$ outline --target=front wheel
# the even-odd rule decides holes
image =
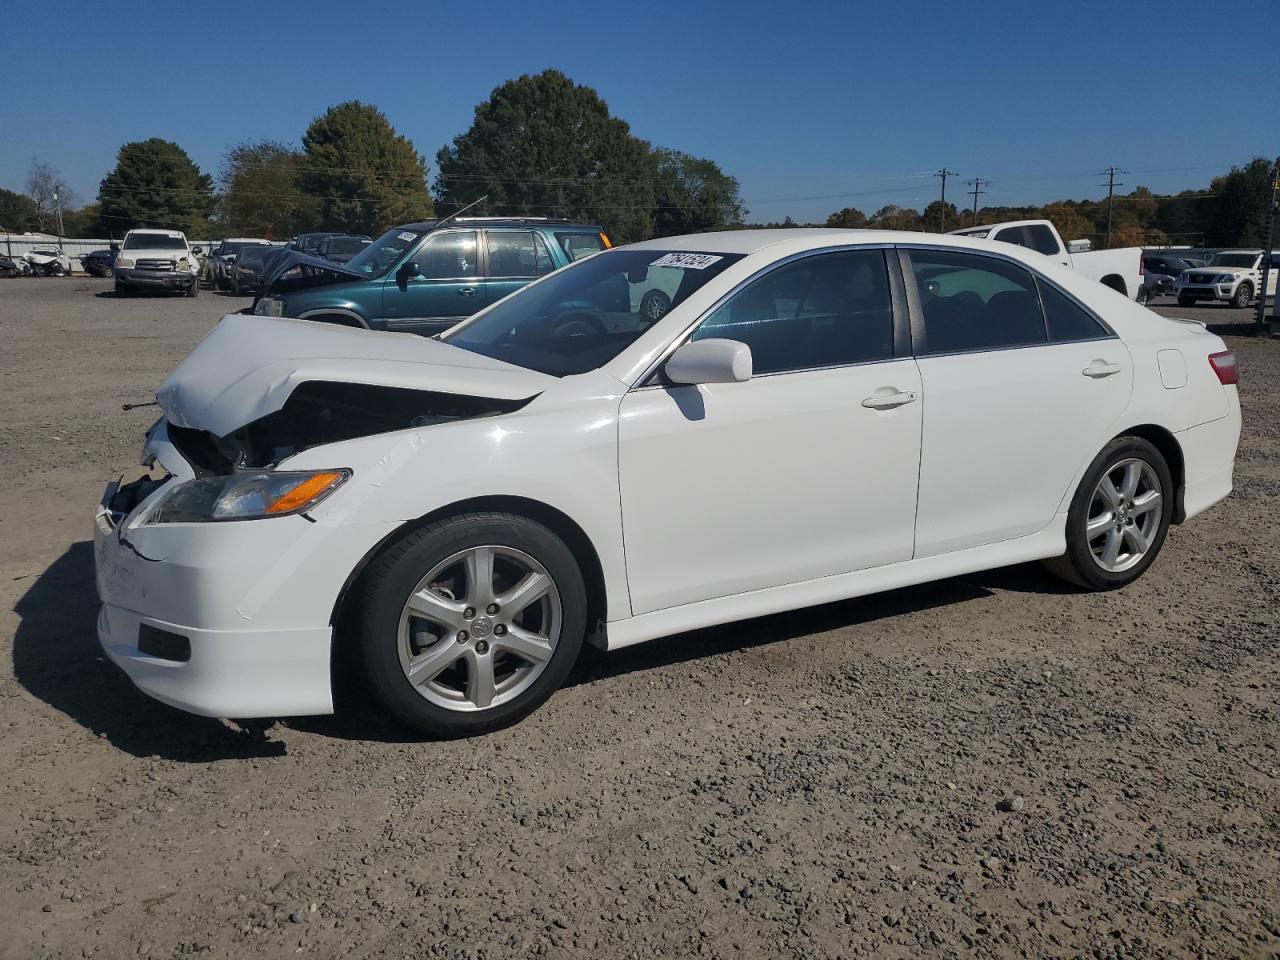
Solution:
[[[191,283],[187,290],[186,295],[191,298],[196,298],[199,294],[199,279],[194,277]]]
[[[1171,474],[1165,458],[1155,446],[1143,438],[1128,436],[1112,440],[1089,466],[1072,501],[1066,524],[1066,553],[1045,563],[1048,569],[1057,576],[1090,590],[1113,590],[1135,581],[1155,561],[1169,529],[1175,494]]]
[[[572,552],[550,529],[525,517],[496,513],[470,513],[438,521],[405,536],[372,562],[363,576],[358,619],[362,659],[375,697],[397,718],[430,737],[453,738],[489,732],[517,722],[535,710],[563,683],[580,650],[588,623],[585,582]]]
[[[1253,287],[1248,283],[1241,283],[1237,289],[1231,301],[1232,305],[1237,308],[1243,308],[1248,306],[1253,300]]]

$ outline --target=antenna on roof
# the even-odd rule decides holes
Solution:
[[[460,217],[466,211],[488,199],[488,195],[484,195],[476,200],[460,209],[454,213],[438,221],[431,229],[434,230],[439,228],[445,224]]]

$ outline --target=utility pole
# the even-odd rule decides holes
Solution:
[[[1116,186],[1124,186],[1123,182],[1116,182],[1115,177],[1126,172],[1111,165],[1099,174],[1108,176],[1106,247],[1108,250],[1111,246],[1112,218],[1112,211],[1114,190]]]
[[[1263,248],[1261,286],[1258,295],[1255,318],[1257,330],[1261,334],[1265,329],[1265,312],[1266,294],[1271,266],[1273,244],[1278,207],[1277,202],[1280,195],[1280,158],[1277,158],[1273,171],[1273,178],[1271,198],[1268,210],[1266,243]],[[1272,309],[1273,325],[1280,313],[1280,285],[1273,300]]]
[[[941,190],[939,224],[939,233],[946,233],[946,212],[945,208],[946,184],[948,177],[957,175],[956,172],[949,170],[945,167],[933,174],[941,179]]]
[[[976,177],[965,182],[973,188],[968,192],[973,196],[972,221],[973,226],[977,226],[978,200],[979,195],[986,192],[983,187],[989,185],[991,181],[986,179]]]
[[[62,252],[63,248],[63,220],[61,204],[57,191],[55,191],[52,196],[55,207],[56,216],[59,239],[59,251]]]

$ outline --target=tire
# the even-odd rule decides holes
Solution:
[[[1055,575],[1085,589],[1096,591],[1116,589],[1133,582],[1149,568],[1159,553],[1168,532],[1176,494],[1168,464],[1158,449],[1149,440],[1125,435],[1110,442],[1092,462],[1072,500],[1066,524],[1066,553],[1045,563],[1046,568]],[[1103,478],[1111,480],[1111,490],[1120,500],[1103,492]],[[1096,529],[1091,538],[1088,529],[1092,521]]]
[[[571,551],[549,528],[522,516],[501,513],[468,513],[440,520],[406,534],[372,561],[361,577],[355,623],[364,670],[374,696],[394,717],[428,737],[448,739],[482,734],[514,724],[533,712],[561,685],[579,654],[587,626],[587,596],[583,576]],[[549,585],[545,593],[511,613],[489,602],[514,595],[516,583]],[[488,577],[471,575],[472,568],[485,569],[484,555],[490,556]],[[513,646],[535,651],[532,660],[517,655]]]
[[[670,297],[662,291],[654,289],[646,292],[641,299],[639,306],[640,315],[651,322],[655,322],[667,313],[671,307]]]
[[[1177,298],[1178,305],[1182,307],[1189,307],[1194,306],[1195,302],[1196,302],[1194,298],[1180,295]]]
[[[194,298],[198,296],[200,287],[198,278],[193,278],[193,279],[186,292],[186,296],[190,298]]]
[[[125,298],[131,296],[131,290],[117,279],[114,284],[115,297],[120,298]]]
[[[1247,282],[1241,282],[1231,300],[1232,307],[1241,308],[1247,307],[1253,301],[1253,288],[1251,284]]]

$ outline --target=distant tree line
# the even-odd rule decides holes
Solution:
[[[1212,179],[1207,189],[1183,191],[1175,195],[1157,196],[1144,186],[1112,199],[1111,238],[1112,247],[1174,245],[1217,247],[1235,246],[1258,247],[1266,242],[1275,164],[1257,157],[1245,165]],[[980,206],[975,223],[979,225],[1012,220],[1049,219],[1065,239],[1090,239],[1097,248],[1105,245],[1108,203],[1104,200],[1057,200],[1041,206]],[[921,211],[889,204],[869,215],[851,206],[832,213],[823,225],[832,227],[868,228],[938,232],[944,219],[948,230],[974,225],[973,212],[935,201]]]

